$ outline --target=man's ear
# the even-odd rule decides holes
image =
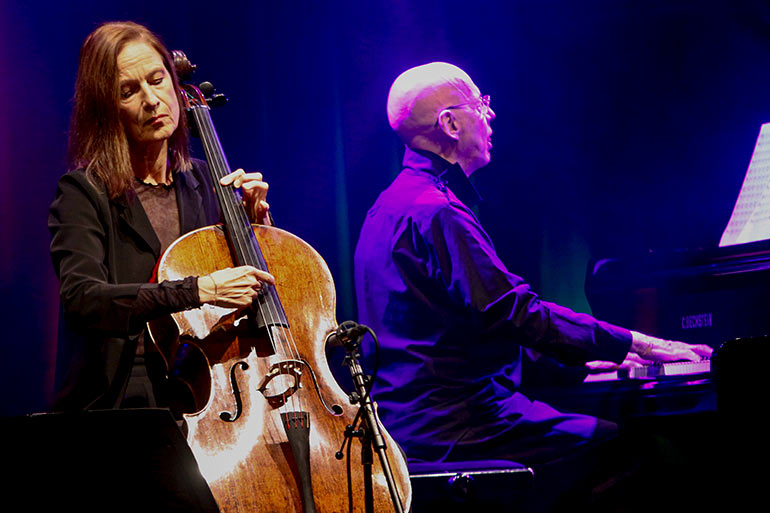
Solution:
[[[452,109],[443,109],[438,116],[438,126],[446,135],[455,140],[459,139],[459,128],[458,121]]]

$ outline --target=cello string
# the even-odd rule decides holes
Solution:
[[[196,111],[199,115],[197,120],[200,128],[199,132],[205,148],[208,148],[210,166],[215,175],[216,187],[220,197],[223,213],[236,257],[242,260],[237,264],[244,265],[253,265],[259,269],[266,270],[255,251],[254,245],[249,243],[245,228],[252,229],[239,204],[238,196],[234,189],[222,187],[219,183],[219,179],[227,175],[230,169],[225,161],[222,149],[213,127],[209,110],[202,107]],[[278,320],[268,300],[265,304],[266,309],[262,307],[262,301],[257,300],[256,308],[261,314],[266,326],[267,335],[273,349],[273,354],[280,354],[272,328]]]
[[[274,338],[283,349],[283,353],[295,360],[300,361],[299,353],[296,342],[281,307],[274,287],[268,285],[265,301],[265,305],[269,319],[271,325],[276,327],[276,334]],[[240,215],[242,222],[237,225],[245,229],[237,234],[244,239],[243,244],[253,256],[258,268],[267,271],[267,265],[262,254],[250,223],[236,195],[234,193],[228,195],[232,200],[234,210]],[[273,338],[272,328],[268,330]],[[291,395],[292,399],[296,399],[296,395]]]
[[[236,194],[233,189],[224,187],[219,184],[219,180],[227,174],[227,165],[223,157],[223,152],[213,129],[209,111],[204,107],[198,107],[194,111],[203,145],[208,150],[209,164],[215,179],[215,185],[229,233],[235,256],[241,260],[237,265],[255,264],[256,260],[253,250],[246,241],[243,232],[243,218],[238,213]],[[259,301],[257,301],[257,308],[266,324],[274,320],[271,311],[267,316],[263,310]],[[268,327],[267,332],[274,353],[279,352],[271,330]]]
[[[231,238],[236,249],[241,256],[249,261],[239,263],[253,265],[259,269],[267,271],[267,266],[261,253],[250,223],[234,189],[225,192],[223,187],[218,186],[218,190],[222,192],[222,202],[226,217],[230,218]],[[300,361],[299,352],[291,330],[280,321],[285,321],[285,314],[280,316],[280,303],[276,303],[275,288],[270,285],[265,295],[265,310],[261,305],[261,301],[257,301],[257,306],[263,316],[270,341],[275,353],[278,353],[278,345],[289,348],[286,352],[295,360]],[[229,167],[226,162],[221,144],[215,132],[209,108],[196,109],[196,115],[201,112],[202,116],[196,116],[204,144],[208,144],[212,169],[220,179],[228,173]],[[273,334],[272,326],[276,326],[278,334]],[[290,394],[291,399],[294,403],[296,394]],[[298,408],[293,408],[296,413]]]

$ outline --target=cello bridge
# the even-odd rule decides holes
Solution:
[[[273,364],[262,380],[258,388],[271,406],[276,407],[282,406],[286,403],[287,399],[301,388],[302,369],[304,362],[297,360],[285,360]]]

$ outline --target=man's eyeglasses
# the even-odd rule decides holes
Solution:
[[[491,99],[490,95],[482,95],[477,100],[447,107],[443,109],[454,109],[462,107],[468,105],[476,105],[479,112],[482,116],[488,115],[490,109],[490,105]]]

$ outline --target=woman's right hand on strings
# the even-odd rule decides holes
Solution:
[[[206,303],[221,307],[232,308],[244,308],[250,306],[265,282],[271,285],[275,285],[275,279],[271,274],[250,266],[240,266],[232,268],[226,268],[198,278],[199,297],[202,304]]]

